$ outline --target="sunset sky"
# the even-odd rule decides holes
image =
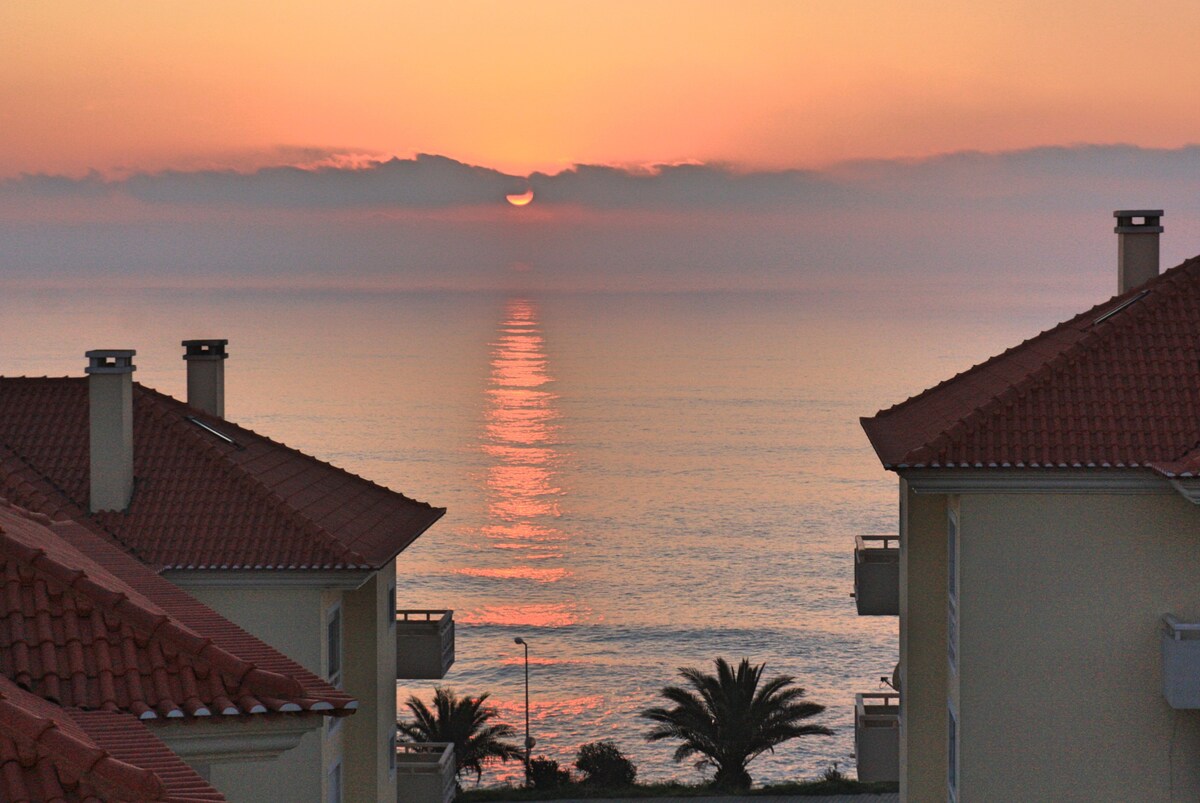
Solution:
[[[801,0],[608,0],[604,3],[522,2],[389,3],[385,2],[178,3],[57,1],[53,3],[3,3],[0,15],[0,174],[239,166],[303,162],[314,153],[405,157],[424,151],[510,172],[552,171],[577,163],[610,164],[715,161],[755,168],[810,167],[853,158],[917,157],[965,149],[998,150],[1084,142],[1174,147],[1195,141],[1200,112],[1200,52],[1194,46],[1200,3],[1096,0],[965,2],[865,0],[842,4]]]
[[[202,283],[304,287],[839,290],[920,281],[999,285],[1015,274],[1074,286],[1113,245],[1104,236],[1114,207],[1167,206],[1164,260],[1191,255],[1200,236],[1200,66],[1200,4],[1193,2],[859,2],[650,0],[415,3],[76,2],[0,3],[0,270],[11,280],[37,284],[88,281],[172,286]],[[529,191],[533,202],[519,210],[503,200]]]

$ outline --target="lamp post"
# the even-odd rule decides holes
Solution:
[[[530,734],[530,709],[529,686],[529,644],[521,637],[516,637],[513,642],[524,647],[525,693],[525,766],[526,786],[530,785],[531,781],[530,764],[532,749],[536,743]]]

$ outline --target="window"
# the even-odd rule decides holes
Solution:
[[[956,599],[958,590],[957,563],[957,554],[958,518],[956,512],[951,509],[948,513],[948,523],[947,527],[948,539],[948,589],[949,595],[952,600]]]
[[[341,687],[343,658],[342,651],[342,617],[340,604],[336,604],[330,608],[327,617],[327,677],[332,684]]]
[[[951,704],[948,708],[948,732],[947,755],[948,761],[947,768],[948,798],[951,803],[957,802],[957,781],[959,772],[958,761],[958,749],[957,736],[958,724],[953,707]]]
[[[396,626],[397,590],[397,584],[394,577],[389,584],[385,604],[387,608],[384,613],[385,618],[387,618],[389,630],[394,630]]]
[[[394,732],[390,738],[388,743],[389,759],[388,757],[389,774],[391,777],[395,776],[397,764],[397,736]]]
[[[329,771],[328,780],[328,788],[327,803],[342,803],[343,798],[342,793],[342,765],[339,760]]]
[[[959,638],[958,608],[959,604],[959,579],[958,562],[959,538],[958,515],[953,509],[948,512],[947,535],[948,610],[947,631],[947,645],[949,664],[952,671],[957,671],[957,657]]]

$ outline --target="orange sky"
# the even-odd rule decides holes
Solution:
[[[1200,51],[1193,42],[1200,25],[1200,3],[1090,0],[971,2],[870,0],[836,3],[801,0],[643,0],[414,3],[293,0],[289,2],[105,3],[58,1],[0,4],[0,177],[31,171],[62,173],[304,162],[302,149],[403,156],[425,151],[519,173],[582,162],[631,164],[690,160],[730,162],[749,167],[813,166],[858,157],[918,156],[958,149],[999,150],[1054,143],[1120,142],[1169,147],[1200,140]]]

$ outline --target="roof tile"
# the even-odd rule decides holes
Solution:
[[[0,672],[33,692],[68,707],[125,711],[147,718],[185,716],[228,699],[244,701],[240,714],[259,707],[264,699],[280,700],[270,711],[303,699],[324,700],[337,709],[349,709],[352,699],[208,608],[97,534],[74,522],[46,525],[26,517],[19,510],[0,504]]]
[[[222,801],[226,799],[197,774],[132,716],[107,712],[67,711],[22,689],[0,675],[0,799],[11,801],[179,801]]]
[[[1169,477],[1200,469],[1200,278],[1200,260],[1197,256],[1136,289],[1096,307],[914,397],[861,421],[882,463],[888,468],[1012,466],[1034,468],[1148,466]]]
[[[86,519],[112,535],[144,561],[157,569],[300,567],[316,569],[380,569],[444,514],[444,510],[413,500],[222,419],[212,418],[174,399],[140,385],[134,384],[134,465],[137,490],[127,511],[88,514],[89,473],[87,380],[83,378],[0,378],[0,493],[15,503],[57,519]],[[188,419],[197,419],[235,440],[230,446]],[[370,511],[370,521],[364,523],[355,511]]]

